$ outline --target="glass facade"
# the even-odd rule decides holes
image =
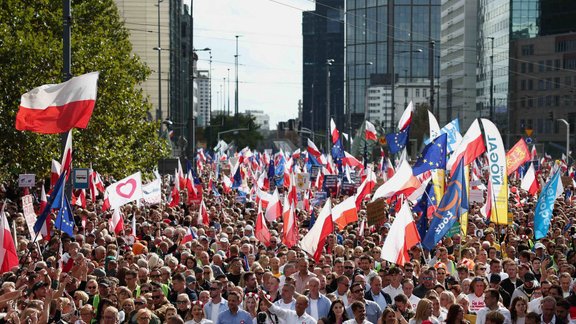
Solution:
[[[347,74],[346,79],[349,84],[347,88],[347,102],[352,113],[352,126],[355,130],[365,118],[366,104],[366,91],[371,84],[371,80],[387,80],[389,85],[391,78],[387,76],[393,73],[389,66],[394,65],[394,74],[413,80],[419,78],[429,79],[429,42],[433,39],[436,43],[434,58],[435,64],[435,77],[438,78],[439,57],[440,49],[438,45],[440,37],[440,0],[346,0],[346,60]],[[372,61],[372,65],[365,64]]]

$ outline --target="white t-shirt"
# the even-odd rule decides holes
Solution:
[[[481,297],[476,296],[473,292],[467,296],[470,302],[469,310],[473,312],[477,312],[481,309],[485,307],[486,307],[484,300],[484,295],[479,296]]]
[[[420,300],[420,298],[413,294],[412,294],[408,300],[412,307],[412,310],[416,311],[416,307],[418,303]]]

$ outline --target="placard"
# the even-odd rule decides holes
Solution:
[[[368,226],[376,225],[381,224],[387,221],[385,198],[381,198],[377,200],[366,205],[367,217]]]
[[[76,189],[88,189],[89,187],[89,169],[87,168],[75,168],[73,171],[73,187]]]
[[[469,202],[473,202],[484,203],[484,197],[483,190],[475,189],[471,189],[469,193]]]
[[[310,188],[310,174],[308,173],[300,173],[296,174],[296,188],[300,191],[302,191]]]
[[[237,203],[246,204],[247,199],[246,196],[241,195],[237,195],[235,198],[235,200]]]
[[[23,213],[30,235],[30,237],[34,238],[35,236],[34,225],[36,221],[37,217],[37,216],[34,210],[33,201],[33,196],[30,194],[22,197],[22,203]],[[41,239],[42,237],[40,233],[38,233],[38,239]]]
[[[330,196],[335,197],[337,193],[338,177],[337,175],[325,175],[324,178],[323,187],[325,192],[327,192]]]
[[[323,205],[327,199],[328,196],[326,192],[316,192],[311,202],[312,205],[315,206],[319,205]]]
[[[20,174],[18,184],[19,182],[19,187],[34,187],[35,185],[35,174]]]

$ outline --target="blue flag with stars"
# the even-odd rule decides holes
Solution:
[[[40,215],[37,219],[33,227],[35,232],[36,233],[40,232],[50,214],[52,209],[59,209],[62,203],[62,197],[64,190],[66,180],[66,176],[67,172],[63,172],[60,176],[56,184],[53,189],[52,193],[48,199],[46,207],[42,211]]]
[[[62,205],[58,213],[57,217],[55,221],[55,228],[60,230],[66,233],[70,236],[74,235],[73,231],[74,227],[74,221],[70,204],[65,194],[64,196],[64,200]]]
[[[463,158],[461,159],[449,183],[436,211],[434,212],[433,217],[428,230],[422,242],[423,247],[431,251],[436,245],[448,232],[459,218],[462,213],[467,211],[467,201],[465,183]]]
[[[387,134],[385,135],[388,146],[391,153],[391,154],[395,154],[400,151],[407,145],[409,132],[410,127],[409,126],[397,133],[393,133]]]
[[[443,134],[433,140],[428,144],[424,148],[422,152],[417,161],[413,167],[413,174],[418,175],[430,170],[437,169],[446,169],[446,156],[447,134]]]

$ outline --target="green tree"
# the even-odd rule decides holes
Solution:
[[[205,128],[204,132],[204,136],[207,142],[207,147],[211,148],[215,147],[218,141],[218,133],[222,133],[219,138],[227,143],[233,143],[239,150],[247,146],[251,148],[256,148],[263,137],[258,130],[261,127],[255,123],[255,117],[243,114],[238,114],[236,123],[235,117],[231,116],[219,115],[215,116],[211,119],[210,126]],[[244,130],[226,132],[234,129],[246,129]]]
[[[156,165],[159,158],[167,156],[168,152],[167,142],[158,138],[159,123],[148,121],[147,113],[152,108],[139,86],[150,75],[150,70],[139,57],[131,53],[132,46],[129,40],[129,32],[124,26],[113,0],[72,1],[73,22],[72,27],[72,74],[78,75],[94,71],[100,71],[97,104],[88,127],[83,130],[75,130],[73,134],[74,166],[88,166],[90,162],[99,172],[113,175],[117,178],[138,170],[149,171]],[[15,119],[21,95],[38,85],[61,82],[62,60],[62,0],[2,0],[0,4],[0,105],[0,165],[4,166],[0,171],[0,180],[12,179],[19,173],[32,172],[45,177],[49,172],[51,159],[59,160],[61,152],[60,136],[56,135],[44,135],[28,132],[20,132],[15,129]]]

